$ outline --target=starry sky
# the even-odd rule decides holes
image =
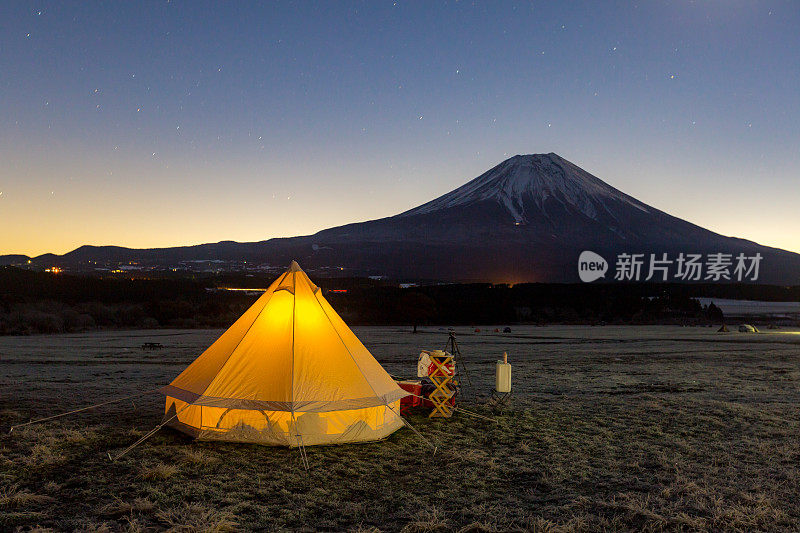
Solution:
[[[514,154],[555,152],[645,203],[718,232],[800,252],[800,3],[792,1],[723,0],[614,2],[390,1],[346,2],[192,2],[1,2],[0,16],[0,253],[63,253],[84,244],[154,247],[308,234],[331,226],[396,214],[449,191]]]

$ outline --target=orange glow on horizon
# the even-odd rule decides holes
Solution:
[[[439,177],[437,163],[425,161],[429,175],[406,182],[383,180],[378,191],[361,187],[367,176],[379,176],[387,171],[376,162],[351,162],[333,170],[310,163],[278,162],[263,173],[271,177],[263,182],[251,181],[249,163],[236,160],[216,162],[198,171],[190,162],[176,158],[168,170],[138,160],[118,161],[113,182],[100,180],[107,172],[91,153],[76,149],[76,153],[27,153],[24,147],[15,152],[9,148],[0,151],[0,158],[29,178],[16,187],[4,186],[0,202],[0,226],[5,229],[0,245],[0,255],[13,254],[36,256],[46,253],[64,254],[84,245],[152,248],[195,245],[222,241],[255,242],[273,238],[307,235],[336,226],[391,216],[426,202],[462,184],[497,160],[473,163],[468,169],[453,163],[446,168],[446,178]],[[649,197],[646,190],[625,191],[673,215],[717,232],[800,253],[800,234],[795,229],[796,205],[791,195],[778,195],[767,203],[763,198],[744,212],[738,192],[722,198],[718,190],[713,205],[673,197]],[[281,175],[293,190],[284,195],[270,179]],[[609,179],[609,183],[629,189],[623,180]],[[64,172],[83,177],[63,181]],[[512,275],[496,277],[514,282],[535,280],[514,280]],[[324,183],[307,177],[325,175]],[[619,173],[619,169],[608,169],[611,174]],[[224,173],[231,180],[219,180]]]

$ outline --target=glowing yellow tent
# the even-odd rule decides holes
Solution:
[[[300,446],[378,440],[396,431],[404,423],[399,415],[399,399],[406,395],[352,332],[296,263],[292,262],[290,268],[218,339],[169,385],[161,389],[167,397],[165,418],[169,425],[200,439],[248,442],[272,445]]]

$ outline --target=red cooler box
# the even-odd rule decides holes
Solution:
[[[401,413],[412,407],[416,407],[422,405],[422,382],[419,380],[407,380],[405,381],[397,381],[398,385],[404,390],[414,395],[415,396],[406,396],[400,399]]]

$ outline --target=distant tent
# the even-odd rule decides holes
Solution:
[[[726,333],[730,331],[726,326],[724,323],[721,328],[718,331],[718,333]]]
[[[312,283],[295,261],[245,313],[169,385],[160,390],[167,396],[165,420],[173,419],[167,424],[201,440],[219,440],[290,446],[333,444],[383,439],[404,425],[399,413],[399,399],[407,395],[380,365],[323,297],[319,288]]]

